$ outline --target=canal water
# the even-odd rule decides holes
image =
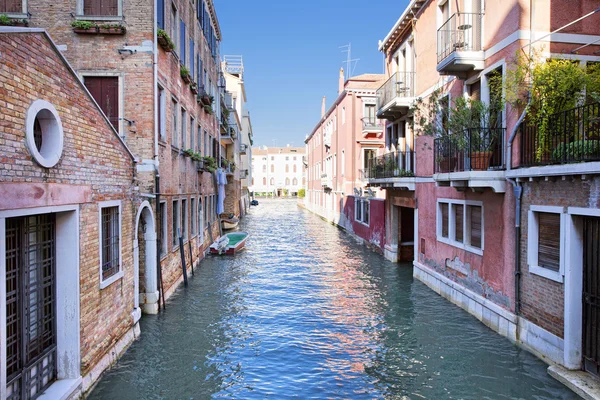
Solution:
[[[244,252],[229,258],[207,257],[186,288],[181,287],[167,303],[167,312],[156,316],[144,316],[141,321],[141,338],[134,343],[114,368],[104,376],[91,395],[91,399],[287,399],[576,399],[575,395],[546,374],[547,365],[490,330],[474,318],[412,278],[412,266],[394,264],[357,243],[347,234],[287,200],[265,200],[251,210],[240,226],[251,234]]]

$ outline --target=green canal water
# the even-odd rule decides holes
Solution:
[[[474,318],[412,278],[412,266],[393,264],[357,243],[348,235],[308,212],[297,207],[295,201],[260,201],[240,224],[240,229],[250,233],[245,250],[234,257],[207,257],[186,288],[181,287],[167,303],[166,312],[156,316],[142,316],[141,337],[132,345],[114,368],[104,376],[91,394],[91,399],[288,399],[576,399],[575,395],[546,374],[547,365],[490,330]]]

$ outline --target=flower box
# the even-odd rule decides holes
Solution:
[[[98,34],[115,35],[122,35],[126,33],[126,28],[122,26],[117,26],[119,27],[98,27]]]
[[[159,36],[158,35],[157,40],[159,45],[167,52],[171,52],[173,49],[173,48],[169,42],[165,37]]]
[[[81,34],[97,34],[98,32],[98,28],[96,27],[92,27],[87,29],[79,28],[73,28],[73,32]]]

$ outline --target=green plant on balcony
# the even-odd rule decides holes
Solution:
[[[202,158],[202,160],[204,164],[204,168],[206,171],[213,172],[216,170],[217,166],[216,162],[214,158],[209,156],[206,156]]]
[[[176,48],[175,44],[164,29],[158,28],[157,31],[157,41],[160,46],[167,52],[170,52]]]
[[[97,26],[93,23],[89,21],[76,20],[71,22],[71,26],[75,32],[83,31],[84,32],[94,32],[97,30]]]
[[[567,144],[561,143],[552,151],[552,160],[556,162],[567,160],[577,160],[596,159],[600,158],[600,140],[579,140]]]
[[[209,105],[205,105],[204,107],[204,111],[209,114],[209,115],[213,113],[213,110],[211,106]]]
[[[18,19],[12,18],[5,14],[0,14],[0,26],[29,26],[29,22],[28,19]]]
[[[126,27],[123,26],[119,24],[102,24],[98,26],[99,33],[110,34],[124,34],[126,31]]]
[[[231,172],[235,172],[236,168],[236,165],[232,160],[229,164],[230,170]]]
[[[213,104],[215,99],[213,95],[209,95],[208,98],[209,98],[209,102],[211,102],[208,104]]]
[[[181,65],[180,68],[180,75],[184,82],[188,84],[192,83],[191,82],[191,78],[189,69],[184,65]]]
[[[566,59],[552,59],[546,60],[539,52],[535,52],[530,56],[518,53],[511,69],[508,69],[505,89],[507,102],[517,110],[526,112],[526,124],[536,127],[535,147],[535,157],[538,162],[549,157],[549,154],[553,152],[551,136],[556,128],[553,124],[553,116],[586,103],[600,100],[600,68],[596,65],[583,66],[577,61]]]
[[[184,155],[188,157],[192,157],[194,155],[194,151],[191,149],[185,149],[183,152]]]

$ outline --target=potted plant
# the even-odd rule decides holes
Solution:
[[[103,34],[117,35],[121,35],[126,33],[126,28],[123,26],[119,24],[103,24],[99,26],[98,27],[98,33]]]
[[[212,114],[213,112],[212,107],[209,105],[205,105],[204,107],[204,111],[209,114]]]
[[[166,52],[170,52],[175,49],[175,44],[164,29],[158,28],[157,33],[157,39],[158,43]]]
[[[188,157],[192,157],[194,155],[194,151],[191,149],[185,149],[183,152],[184,156]]]
[[[97,33],[98,29],[96,25],[89,21],[76,20],[71,22],[71,27],[73,28],[73,32],[78,33],[84,33],[88,34],[93,33]]]
[[[205,170],[212,173],[213,172],[215,171],[217,166],[216,163],[215,159],[212,157],[206,156],[204,157],[203,158],[204,170]]]
[[[198,87],[196,83],[195,82],[191,82],[190,85],[190,90],[191,90],[193,94],[197,95],[198,93]]]
[[[206,92],[202,87],[198,96],[198,101],[203,105],[209,105],[211,104],[209,95]]]
[[[7,15],[5,14],[1,14],[0,17],[0,25],[3,26],[8,26],[25,27],[29,26],[29,20],[24,18],[23,19],[19,19],[11,18]]]
[[[556,162],[573,161],[591,161],[600,160],[600,140],[593,140],[585,139],[572,142],[567,144],[561,143],[556,147],[552,153],[552,161]]]
[[[182,65],[180,67],[180,75],[183,80],[186,84],[190,84],[191,82],[191,78],[189,70],[186,66]]]

